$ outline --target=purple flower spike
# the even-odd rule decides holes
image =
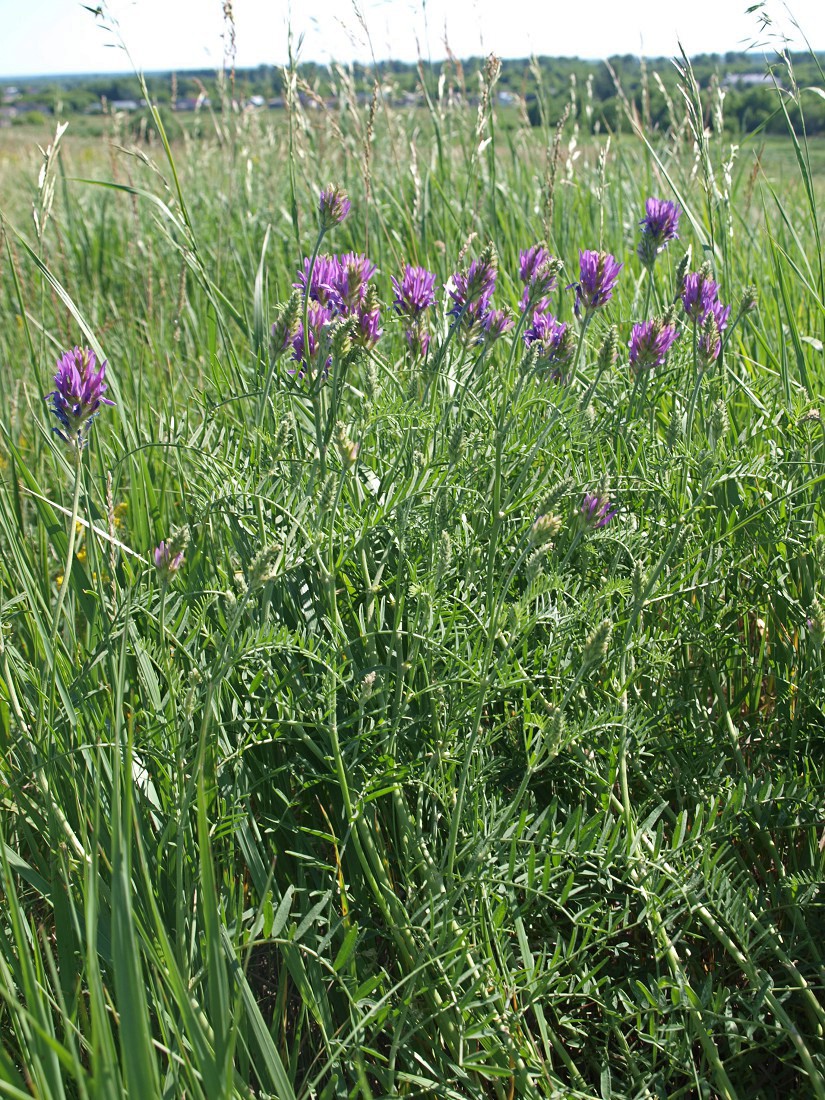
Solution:
[[[519,274],[523,283],[529,284],[540,270],[545,267],[550,259],[550,255],[543,245],[538,244],[520,252]]]
[[[650,197],[646,202],[646,217],[641,220],[642,234],[638,249],[638,255],[645,266],[652,267],[657,257],[665,248],[670,241],[678,238],[679,209],[674,202]]]
[[[629,344],[631,366],[636,372],[663,365],[669,351],[679,334],[675,326],[664,323],[660,318],[634,325]]]
[[[340,188],[331,185],[325,190],[321,191],[319,201],[319,224],[322,231],[326,231],[343,222],[350,212],[351,204],[348,198]]]
[[[316,256],[309,288],[309,299],[325,306],[335,315],[349,316],[357,314],[366,296],[370,281],[377,268],[368,257],[362,254],[347,253],[341,256],[321,254]],[[292,286],[306,293],[310,259],[304,258],[303,269]]]
[[[619,274],[624,265],[617,262],[611,254],[601,251],[585,250],[580,252],[580,281],[575,287],[576,291],[575,312],[577,317],[581,315],[582,308],[586,312],[603,307],[611,298]]]
[[[503,336],[514,327],[514,322],[511,316],[505,310],[490,310],[486,315],[483,322],[484,338],[487,343],[491,344],[495,342]]]
[[[684,278],[683,287],[681,298],[685,312],[692,320],[701,323],[710,311],[717,300],[718,286],[704,271],[687,273]]]
[[[716,300],[710,306],[708,312],[712,313],[718,329],[720,333],[724,331],[727,325],[731,312],[731,308]]]
[[[483,298],[476,301],[472,301],[465,307],[456,306],[449,312],[456,317],[461,317],[461,329],[460,338],[468,346],[475,343],[480,343],[483,339],[485,331],[485,324],[490,313],[489,300]]]
[[[376,266],[364,254],[346,253],[340,257],[338,264],[337,280],[333,284],[338,293],[345,314],[348,315],[359,307],[365,297],[368,283],[376,271]]]
[[[453,288],[448,292],[456,304],[450,312],[457,317],[466,306],[468,312],[471,306],[479,307],[477,312],[486,313],[496,286],[497,276],[497,265],[494,258],[482,259],[473,260],[467,272],[458,272],[453,277]]]
[[[686,314],[693,320],[701,322],[717,298],[718,286],[714,281],[702,272],[692,272],[685,275],[681,299]]]
[[[76,347],[63,355],[58,361],[55,379],[55,389],[45,397],[62,427],[53,429],[64,442],[79,449],[85,445],[89,425],[97,414],[101,405],[114,405],[112,401],[102,396],[107,389],[104,379],[107,362],[103,362],[96,371],[96,356],[92,350]]]
[[[418,326],[414,326],[405,332],[405,338],[413,358],[425,358],[429,350],[430,337],[429,333]]]
[[[164,577],[168,577],[178,572],[184,560],[184,551],[182,550],[175,552],[172,549],[165,541],[161,541],[154,551],[154,559],[157,570]]]
[[[329,309],[321,303],[310,300],[308,311],[308,352],[305,346],[303,321],[299,324],[297,332],[292,341],[293,351],[292,360],[301,364],[301,368],[298,373],[302,375],[306,368],[311,366],[317,356],[319,347],[333,316]],[[331,356],[326,359],[325,368],[331,364]]]
[[[538,345],[537,365],[542,368],[563,366],[572,359],[574,351],[572,332],[568,324],[557,320],[554,315],[546,314],[536,314],[531,325],[524,334],[524,342],[528,347]],[[560,378],[560,374],[557,370],[554,376]]]
[[[611,504],[606,495],[598,493],[586,493],[580,507],[580,513],[585,523],[589,527],[596,529],[605,527],[614,517],[618,510],[617,506]]]
[[[341,269],[341,264],[337,256],[332,256],[321,254],[315,258],[309,290],[309,299],[338,309],[341,303],[339,285],[342,276]],[[291,285],[306,294],[310,263],[310,259],[305,257],[303,263],[303,270],[298,273],[297,281]]]
[[[411,329],[407,329],[404,335],[412,359],[426,359],[430,346],[430,333],[415,324]]]
[[[557,285],[557,273],[559,265],[550,255],[543,245],[538,244],[520,252],[519,274],[526,286],[521,299],[521,310],[525,310],[531,305],[536,312],[544,312],[549,308],[550,302],[548,296]]]
[[[368,302],[359,309],[357,314],[358,324],[358,330],[355,338],[355,342],[366,348],[371,349],[376,345],[383,332],[380,322],[380,309],[376,306],[371,308]]]
[[[719,357],[721,350],[721,341],[718,330],[708,332],[703,332],[699,337],[697,350],[700,367],[710,366]]]
[[[406,265],[403,277],[400,283],[395,277],[391,277],[395,298],[393,304],[398,314],[413,319],[435,303],[435,287],[436,275],[421,267]]]
[[[725,305],[718,300],[718,284],[703,270],[698,272],[689,273],[685,276],[681,298],[686,314],[702,331],[698,343],[699,357],[708,364],[718,358],[721,348],[720,335],[727,326],[732,307]],[[708,320],[712,318],[712,322],[708,328]]]

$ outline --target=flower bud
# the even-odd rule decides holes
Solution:
[[[588,666],[603,663],[608,653],[612,629],[612,625],[609,620],[604,618],[587,639],[583,655],[583,665]]]
[[[351,469],[356,463],[359,450],[359,445],[351,440],[347,432],[346,426],[340,421],[337,425],[336,448],[343,464],[346,469]]]

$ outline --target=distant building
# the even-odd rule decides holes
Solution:
[[[755,87],[762,86],[773,87],[775,84],[781,87],[781,81],[776,80],[770,73],[733,73],[725,75],[722,80],[722,86],[727,88],[736,87]]]
[[[139,104],[135,99],[124,99],[122,100],[112,100],[110,106],[113,111],[131,112],[138,110]]]
[[[210,108],[211,102],[208,96],[199,95],[198,97],[180,97],[175,100],[172,105],[175,111],[188,112],[192,112],[202,107]]]

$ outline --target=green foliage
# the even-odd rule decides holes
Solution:
[[[545,119],[554,127],[569,107],[588,132],[622,130],[624,108],[629,105],[649,129],[665,131],[672,122],[672,103],[679,95],[679,79],[669,59],[624,55],[597,62],[575,58],[502,59],[497,88],[505,103],[523,103],[533,126],[541,125],[540,100],[544,100]],[[700,55],[690,60],[698,87],[708,92],[721,85],[725,100],[724,127],[733,134],[761,133],[786,134],[786,121],[777,101],[777,88],[795,95],[797,89],[816,90],[806,96],[804,118],[807,135],[825,133],[825,102],[815,93],[822,80],[823,55],[779,52],[763,55],[748,52]],[[296,68],[302,101],[346,98],[345,90],[351,90],[362,107],[368,103],[377,82],[384,102],[421,102],[422,88],[435,86],[443,75],[451,95],[462,98],[472,109],[478,106],[485,58],[471,58],[465,61],[407,63],[390,61],[371,65],[328,66],[305,61]],[[203,70],[171,74],[49,77],[29,80],[18,102],[54,109],[56,114],[71,116],[123,101],[140,102],[144,93],[143,80],[152,102],[172,108],[173,101],[192,103],[204,94],[218,113],[226,106],[226,75]],[[281,109],[287,92],[285,71],[280,67],[263,65],[233,73],[233,88],[239,104],[257,96]],[[789,115],[796,133],[802,133],[803,114],[794,106]],[[710,126],[712,105],[708,99],[706,121]]]
[[[503,124],[492,95],[471,111],[425,70],[427,117],[379,101],[372,131],[351,82],[338,86],[353,110],[307,107],[287,83],[288,118],[227,111],[170,142],[163,112],[152,112],[156,142],[125,149],[122,118],[99,147],[58,136],[40,164],[11,169],[18,206],[4,227],[0,346],[7,387],[0,423],[0,1092],[15,1097],[462,1097],[825,1096],[822,807],[825,692],[822,669],[825,282],[815,150],[794,133],[809,101],[799,92],[772,101],[788,132],[781,192],[705,122],[714,104],[685,63],[677,116],[634,130],[632,102],[615,100],[624,138],[580,143],[580,110],[557,129],[555,112]],[[437,271],[439,285],[492,240],[500,256],[497,304],[518,308],[518,252],[542,238],[566,266],[551,305],[570,324],[579,248],[606,248],[625,263],[613,303],[582,327],[574,377],[555,381],[524,350],[519,327],[489,350],[460,340],[441,296],[426,364],[411,362],[389,282],[410,261]],[[267,348],[271,323],[284,320],[296,270],[315,245],[318,188],[335,181],[354,207],[322,247],[366,252],[377,264],[385,336],[371,353],[338,339],[327,374],[301,378]],[[679,292],[675,273],[686,249],[708,263],[734,313],[717,363],[700,371],[689,324],[663,367],[635,376],[625,353],[633,323],[663,313]],[[58,353],[77,342],[106,353],[112,407],[101,410],[79,465],[53,435],[45,403]],[[649,194],[679,199],[682,233],[647,275],[636,256],[638,224]],[[579,508],[587,492],[608,494],[619,514],[601,529],[585,526]],[[181,568],[156,570],[152,550],[172,535]],[[598,353],[611,324],[619,327],[619,359]],[[754,283],[759,310],[738,315],[737,301]]]

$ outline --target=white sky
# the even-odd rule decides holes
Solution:
[[[233,0],[238,67],[285,63],[287,51],[287,30],[290,20],[295,41],[303,34],[300,60],[370,60],[371,50],[358,13],[362,13],[376,59],[414,60],[418,53],[435,60],[443,58],[445,33],[453,53],[462,58],[494,52],[503,57],[525,57],[532,53],[595,58],[627,53],[666,57],[676,53],[679,39],[689,54],[743,49],[757,42],[768,48],[786,36],[794,47],[804,47],[795,21],[816,50],[825,49],[825,0],[766,0],[760,11],[770,16],[771,26],[763,30],[761,13],[746,11],[756,0],[594,0],[585,3],[555,0],[295,0],[291,7],[288,0]],[[0,0],[0,77],[55,73],[128,71],[133,67],[112,34],[77,0]],[[108,7],[136,66],[147,71],[221,66],[225,42],[221,0],[109,0]],[[94,8],[99,0],[86,0]]]

